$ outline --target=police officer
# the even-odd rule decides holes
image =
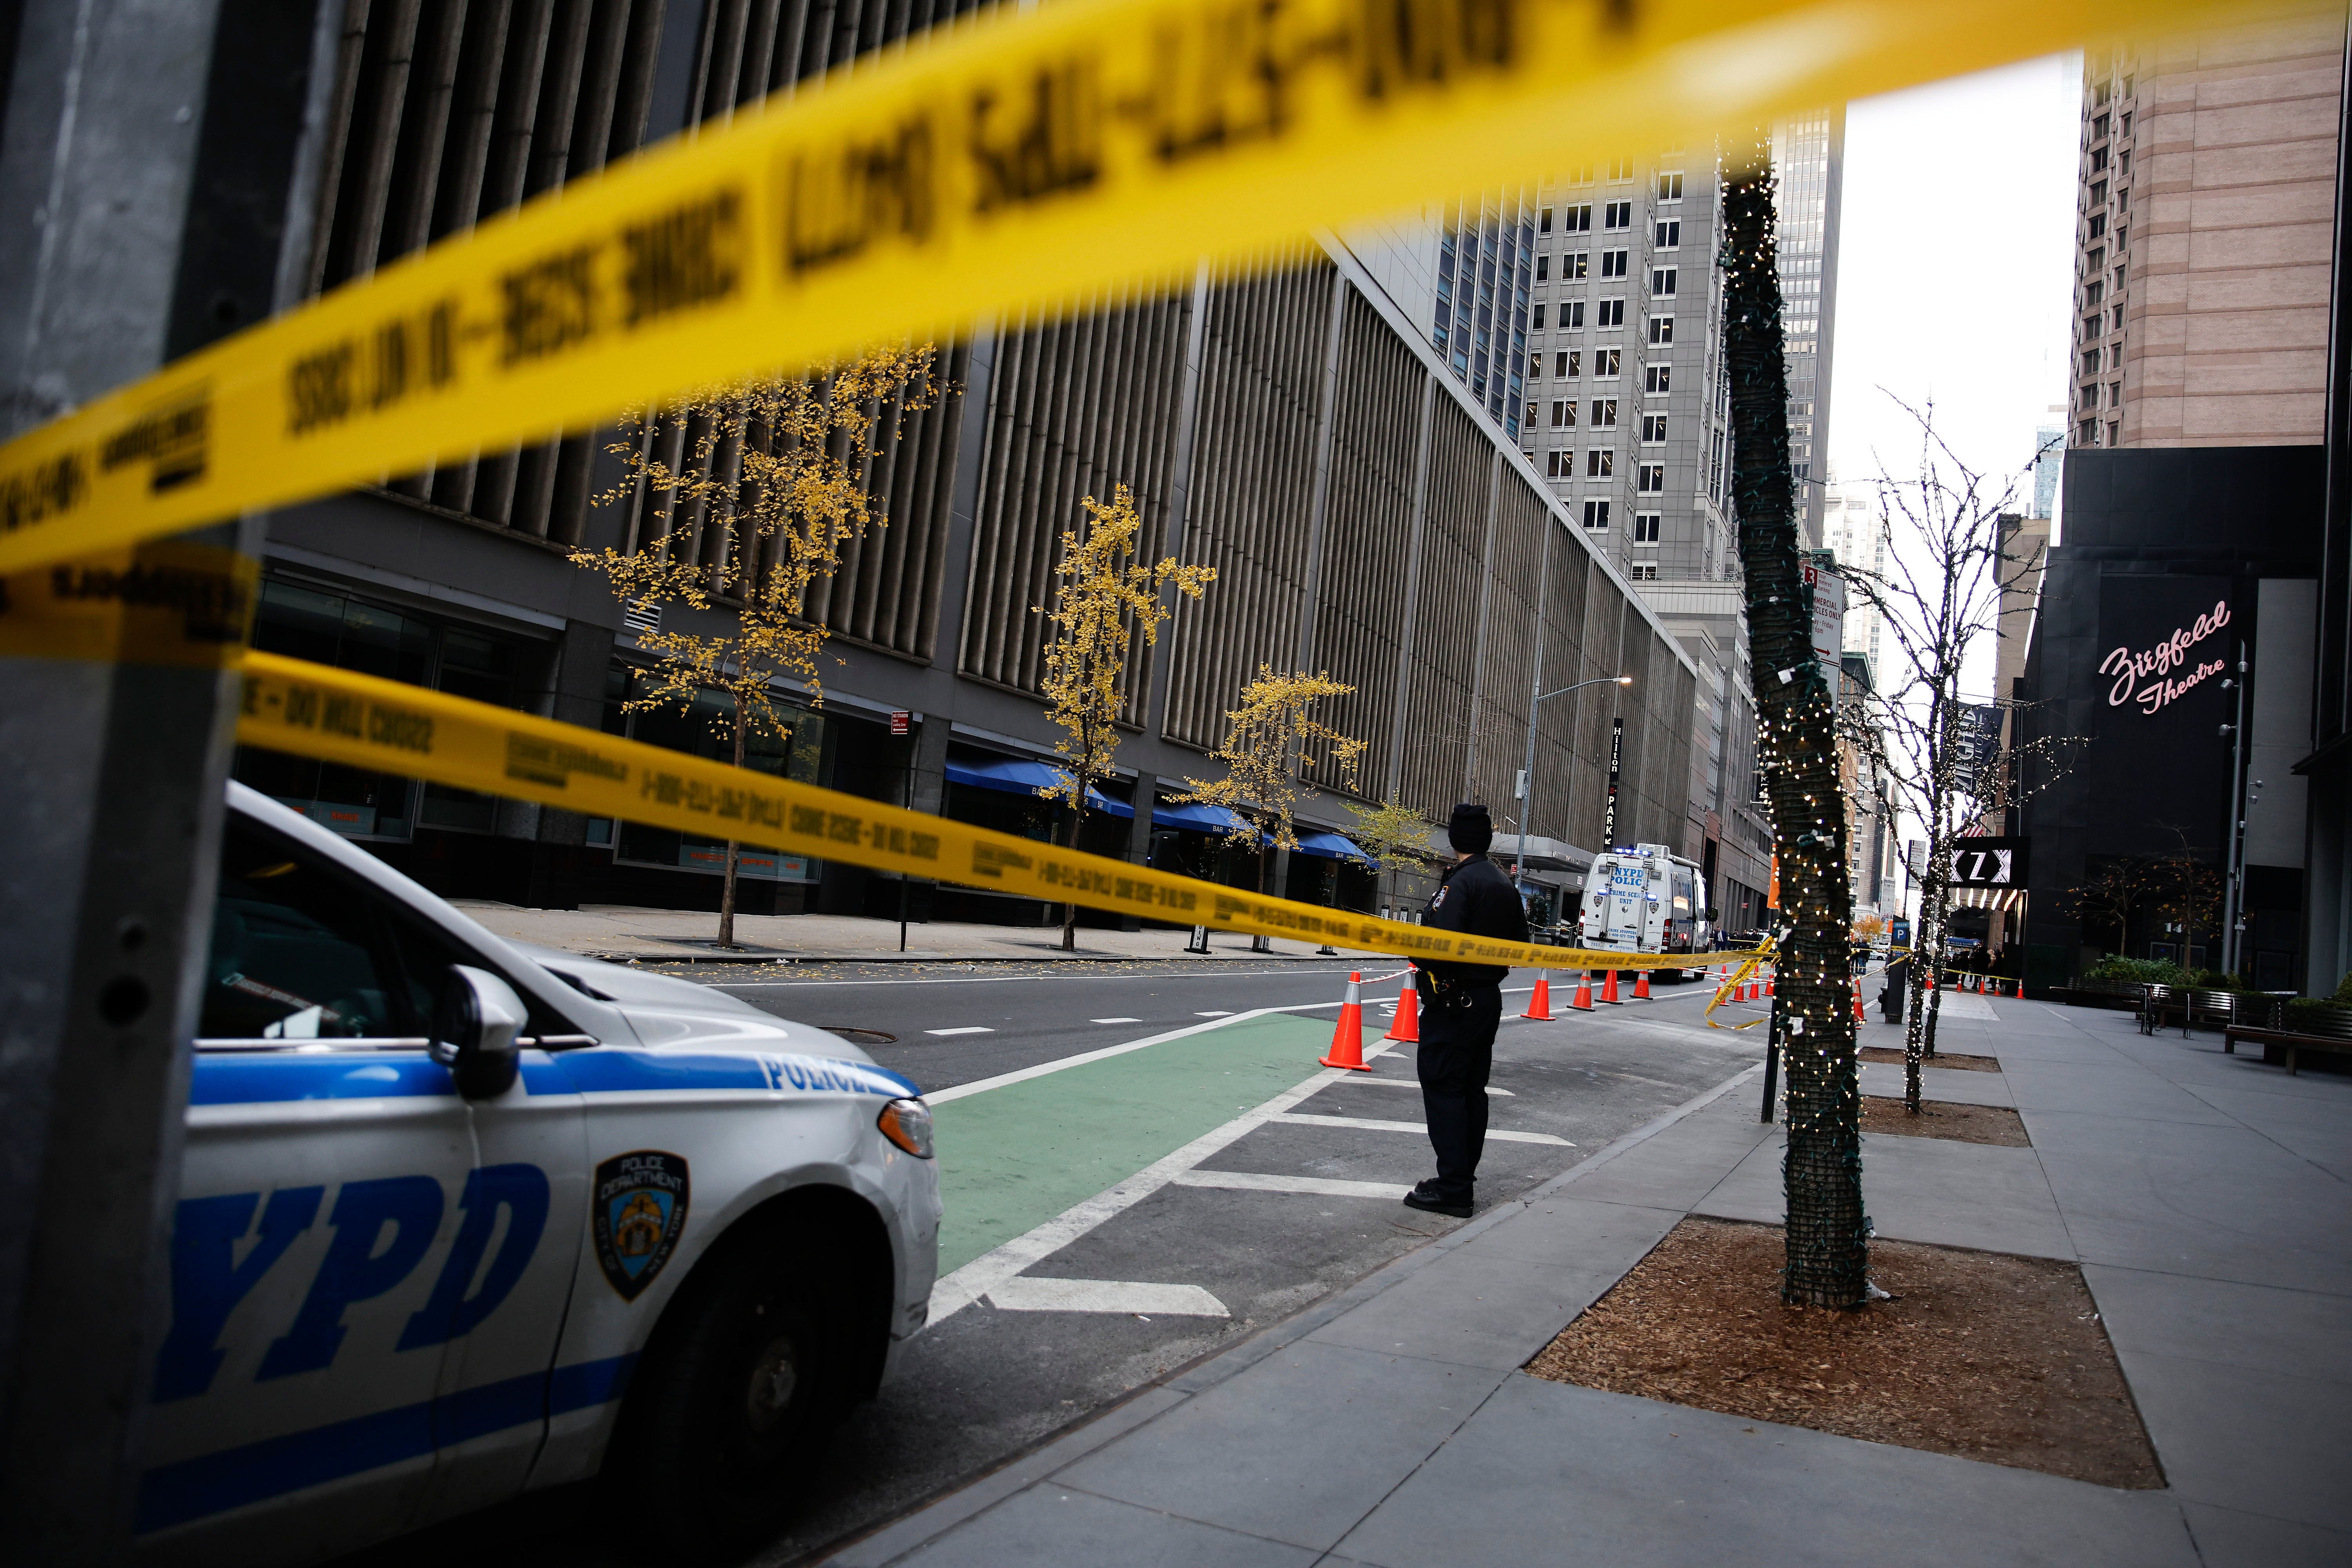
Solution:
[[[1486,1086],[1500,1014],[1500,986],[1508,966],[1415,959],[1422,1009],[1417,1068],[1438,1174],[1416,1186],[1402,1201],[1415,1209],[1463,1218],[1472,1214],[1473,1186],[1488,1122]],[[1456,805],[1447,832],[1457,860],[1445,873],[1423,916],[1427,928],[1525,943],[1529,932],[1520,895],[1486,857],[1494,831],[1486,805]]]

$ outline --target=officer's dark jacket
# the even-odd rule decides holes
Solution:
[[[1449,868],[1425,911],[1423,924],[1433,929],[1523,943],[1530,940],[1524,908],[1517,890],[1490,859],[1480,855]],[[1444,982],[1464,984],[1498,984],[1508,972],[1507,966],[1416,959],[1417,963]]]

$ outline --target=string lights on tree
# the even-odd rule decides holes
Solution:
[[[1725,189],[1726,350],[1735,439],[1734,478],[1761,755],[1779,858],[1780,944],[1776,989],[1786,1081],[1786,1260],[1781,1298],[1792,1303],[1852,1309],[1868,1300],[1867,1227],[1861,1194],[1860,1107],[1850,940],[1853,904],[1846,852],[1846,813],[1837,765],[1835,690],[1811,649],[1811,592],[1804,585],[1790,456],[1784,343],[1769,136],[1759,132],[1743,157],[1733,157]]]

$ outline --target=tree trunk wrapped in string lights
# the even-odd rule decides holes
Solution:
[[[1786,1264],[1781,1294],[1786,1301],[1838,1308],[1859,1306],[1868,1298],[1866,1230],[1860,1184],[1859,1090],[1850,952],[1852,902],[1835,737],[1835,691],[1811,652],[1811,598],[1803,582],[1788,435],[1785,361],[1769,142],[1760,133],[1726,184],[1727,359],[1736,446],[1734,471],[1759,740],[1779,857],[1781,939],[1776,994],[1783,1026],[1786,1093]]]

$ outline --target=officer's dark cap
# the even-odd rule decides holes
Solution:
[[[1456,853],[1475,855],[1486,853],[1492,842],[1494,831],[1487,807],[1484,805],[1460,804],[1454,806],[1448,828],[1449,841]]]

